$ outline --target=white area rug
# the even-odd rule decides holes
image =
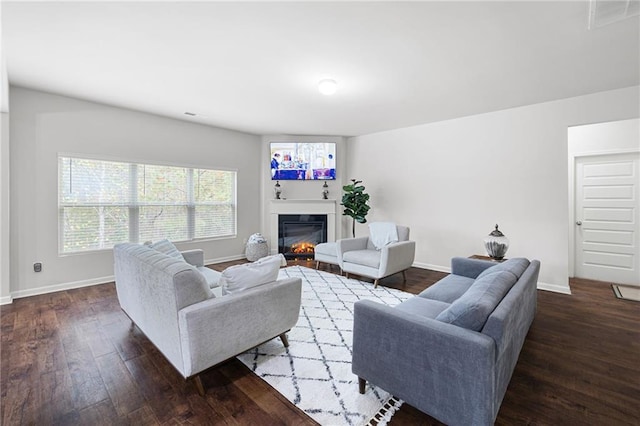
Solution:
[[[298,324],[287,334],[290,344],[289,348],[285,348],[279,339],[274,339],[237,357],[241,361],[298,407],[322,425],[358,425],[375,424],[379,426],[386,424],[402,403],[386,392],[367,383],[366,394],[359,394],[357,377],[351,372],[353,316],[353,306],[356,300],[367,299],[394,306],[414,295],[380,286],[375,290],[372,284],[300,266],[294,266],[280,270],[280,277],[302,277],[302,305]]]

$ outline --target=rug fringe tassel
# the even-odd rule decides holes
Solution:
[[[386,426],[393,416],[403,403],[403,401],[395,397],[391,397],[370,420],[366,422],[363,426]]]

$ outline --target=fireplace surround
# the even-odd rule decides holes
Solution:
[[[269,246],[272,255],[279,252],[279,216],[284,215],[326,215],[326,242],[335,242],[336,238],[336,200],[329,199],[327,200],[319,200],[290,199],[286,200],[270,200]]]

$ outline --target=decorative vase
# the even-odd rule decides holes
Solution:
[[[323,188],[322,195],[323,199],[328,199],[328,196],[329,192],[327,182],[325,181],[322,187]]]
[[[494,229],[484,240],[484,244],[487,252],[490,257],[494,259],[499,260],[503,259],[508,249],[509,245],[509,241],[505,235],[498,229],[498,224],[496,224]]]
[[[279,181],[277,181],[274,187],[275,199],[281,199],[281,192],[282,194],[281,186],[279,183]]]

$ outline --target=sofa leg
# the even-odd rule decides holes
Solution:
[[[374,288],[377,288],[378,284],[378,281],[380,280],[376,279],[374,281]]]
[[[281,340],[284,346],[287,347],[289,346],[289,343],[287,338],[286,333],[282,333],[279,337]]]
[[[406,271],[403,270],[402,273],[403,277],[403,281],[405,284],[407,280],[406,279]]]
[[[360,394],[364,394],[365,393],[366,379],[364,379],[360,377],[358,377],[359,391]]]
[[[193,377],[194,383],[196,387],[198,394],[203,397],[205,396],[205,392],[204,387],[202,383],[200,375],[197,375]]]

